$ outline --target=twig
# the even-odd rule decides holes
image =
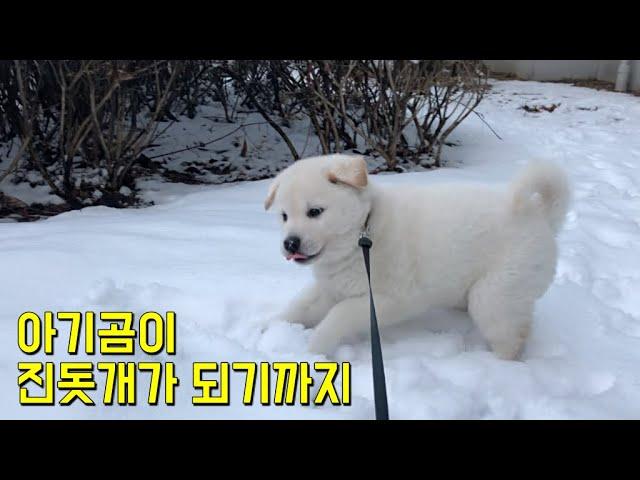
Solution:
[[[305,143],[301,154],[301,156],[304,158],[305,153],[308,145],[312,129],[312,125],[310,121]]]
[[[25,151],[29,145],[31,141],[31,135],[29,135],[22,143],[17,153],[14,157],[6,171],[0,174],[0,182],[2,182],[8,175],[14,171],[18,165]]]
[[[484,118],[484,117],[481,113],[474,110],[473,112],[477,115],[486,126],[493,132],[496,137],[502,141],[504,140],[498,135],[498,134]]]
[[[248,126],[257,125],[263,125],[269,122],[252,122],[254,123],[242,124],[232,131],[220,137],[214,139],[205,143],[201,143],[190,147],[183,148],[178,150],[157,155],[149,157],[148,156],[149,160],[161,157],[192,150],[200,148],[223,139],[231,135],[239,130]]]

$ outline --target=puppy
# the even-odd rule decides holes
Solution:
[[[372,284],[378,320],[382,328],[422,314],[431,307],[450,307],[467,309],[473,321],[498,357],[514,360],[521,351],[530,329],[535,301],[545,292],[554,277],[557,253],[555,236],[562,224],[568,208],[570,196],[566,174],[556,166],[532,163],[504,190],[472,185],[379,186],[369,181],[366,163],[362,157],[335,154],[299,160],[278,175],[270,186],[264,209],[275,208],[280,215],[283,233],[282,253],[287,259],[313,268],[315,282],[304,290],[283,314],[288,321],[315,328],[309,345],[313,352],[330,354],[341,342],[355,339],[369,328],[369,302],[367,278],[358,239],[366,225],[373,243],[371,254]]]

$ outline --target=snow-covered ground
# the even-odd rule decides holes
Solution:
[[[230,406],[192,407],[191,364],[197,361],[312,361],[322,359],[307,352],[308,330],[282,322],[276,315],[310,278],[310,270],[286,262],[279,253],[278,221],[261,207],[269,181],[201,186],[159,183],[151,179],[138,185],[156,205],[150,208],[119,210],[102,207],[87,208],[32,223],[0,223],[0,417],[14,418],[373,418],[369,342],[342,346],[333,359],[352,362],[353,405],[347,407],[321,406],[244,406],[241,400],[243,383],[232,376]],[[504,140],[500,140],[473,114],[453,135],[460,146],[445,149],[448,167],[428,172],[375,176],[374,181],[391,184],[482,181],[501,185],[531,158],[547,158],[567,168],[576,196],[565,227],[559,237],[560,257],[555,281],[537,306],[533,331],[521,363],[495,359],[464,312],[433,311],[424,321],[382,331],[391,418],[399,419],[502,418],[640,418],[640,106],[639,97],[560,84],[510,81],[497,82],[478,110]],[[16,379],[18,361],[64,361],[68,327],[60,324],[55,357],[22,355],[16,344],[18,315],[26,311],[177,311],[178,332],[177,356],[162,355],[152,361],[175,361],[180,382],[175,407],[145,407],[143,384],[137,407],[101,406],[103,375],[97,375],[98,391],[91,393],[98,406],[19,407]],[[520,106],[560,104],[553,112],[527,113]],[[135,355],[134,361],[150,361],[150,357]]]

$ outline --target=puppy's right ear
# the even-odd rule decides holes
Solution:
[[[267,196],[265,200],[264,205],[265,210],[269,210],[269,209],[273,203],[279,184],[278,180],[276,179],[271,183]]]

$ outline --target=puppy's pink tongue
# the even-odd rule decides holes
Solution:
[[[302,260],[307,259],[307,256],[303,254],[299,253],[295,253],[293,254],[288,254],[286,257],[287,260],[292,260],[300,259]]]

